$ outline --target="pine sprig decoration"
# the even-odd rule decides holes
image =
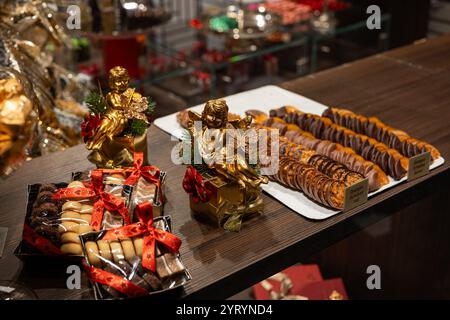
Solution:
[[[92,92],[88,94],[88,95],[85,99],[85,103],[88,107],[91,112],[97,115],[106,113],[108,110],[108,106],[103,96],[97,92]]]
[[[128,125],[126,129],[125,130],[124,135],[134,136],[138,136],[143,135],[148,127],[148,125],[144,120],[136,119],[132,119],[128,121]]]
[[[147,97],[148,107],[148,109],[144,112],[148,117],[151,116],[154,112],[156,107],[156,103],[151,97]]]

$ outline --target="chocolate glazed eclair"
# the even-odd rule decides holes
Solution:
[[[429,151],[433,160],[435,160],[440,157],[440,152],[432,145],[423,141],[413,138],[403,131],[391,127],[385,124],[376,117],[367,117],[356,114],[346,109],[328,108],[323,112],[322,116],[330,119],[337,124],[349,128],[357,133],[366,135],[377,140],[398,151],[403,155],[407,157],[411,157]]]
[[[387,175],[379,166],[370,161],[365,160],[363,157],[355,153],[351,148],[345,147],[340,144],[329,141],[317,139],[311,133],[301,130],[296,124],[288,124],[283,120],[279,118],[270,118],[263,112],[256,110],[250,110],[245,113],[252,116],[255,122],[253,127],[260,128],[272,127],[273,123],[277,123],[276,127],[280,127],[280,123],[284,124],[285,129],[279,131],[284,132],[284,136],[280,140],[280,155],[286,155],[288,154],[297,159],[298,159],[298,153],[302,152],[301,156],[305,156],[303,152],[298,150],[293,152],[283,142],[285,139],[304,148],[301,150],[314,150],[317,154],[325,156],[345,166],[350,170],[358,173],[369,180],[369,191],[373,192],[390,182]]]
[[[353,149],[356,153],[380,166],[384,172],[398,180],[406,175],[408,168],[408,159],[399,152],[376,140],[365,135],[359,134],[351,130],[334,123],[328,118],[301,112],[292,107],[282,107],[282,108],[270,111],[270,115],[278,117],[287,122],[297,124],[301,129],[309,132],[317,138],[324,140],[329,140],[333,142],[339,143],[346,147]]]

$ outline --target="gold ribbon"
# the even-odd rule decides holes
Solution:
[[[218,208],[218,216],[219,226],[223,228],[228,231],[236,232],[240,231],[242,224],[243,219],[245,215],[254,213],[260,210],[261,206],[263,202],[261,198],[258,197],[257,199],[249,203],[240,206],[232,205],[226,200],[222,202]]]

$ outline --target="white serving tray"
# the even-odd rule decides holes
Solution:
[[[228,104],[230,112],[243,116],[247,110],[256,109],[268,113],[271,109],[275,109],[285,105],[291,105],[297,107],[300,111],[321,115],[327,106],[297,94],[275,86],[265,86],[260,88],[232,95],[224,98]],[[315,203],[309,199],[301,192],[292,190],[274,182],[270,182],[266,185],[262,185],[262,189],[270,195],[294,211],[309,219],[322,220],[341,212],[341,211],[327,208]],[[170,134],[177,139],[181,138],[183,130],[177,121],[175,113],[158,119],[153,122],[157,127]],[[405,177],[397,182],[389,176],[390,183],[384,186],[375,192],[370,193],[369,197],[374,195],[401,183],[407,180]],[[442,157],[432,163],[429,169],[434,169],[440,166],[445,162]],[[189,108],[200,113],[203,110],[204,104]]]

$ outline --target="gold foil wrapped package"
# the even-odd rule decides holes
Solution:
[[[136,137],[125,136],[121,137],[116,137],[103,143],[100,149],[92,151],[88,156],[88,160],[95,164],[98,168],[107,168],[109,169],[121,167],[129,167],[133,165],[133,156],[135,152],[143,152],[145,156],[147,155],[147,133]],[[143,161],[148,162],[147,158],[146,156]]]
[[[58,19],[58,14],[48,4],[49,1],[37,0],[2,0],[0,4],[0,14],[5,17],[10,18],[10,21],[17,24],[17,31],[21,34],[23,38],[30,41],[43,48],[51,41],[58,46],[63,45],[70,46],[70,40],[64,29],[63,21]]]
[[[29,85],[23,77],[13,70],[4,68],[0,68],[0,176],[3,177],[9,174],[25,160],[30,152],[31,144],[37,123],[37,117],[33,109],[33,97],[28,95],[29,91]]]
[[[0,62],[1,66],[13,69],[26,78],[32,87],[32,95],[36,98],[33,102],[33,108],[39,120],[39,124],[36,128],[35,145],[30,156],[37,156],[64,149],[80,142],[79,126],[82,120],[82,108],[78,101],[82,101],[84,97],[80,99],[79,92],[85,94],[87,90],[83,89],[78,80],[69,72],[55,63],[55,54],[60,52],[60,56],[70,56],[55,49],[63,45],[68,48],[69,41],[62,24],[58,23],[55,13],[45,1],[36,0],[22,1],[6,0],[0,2]]]

